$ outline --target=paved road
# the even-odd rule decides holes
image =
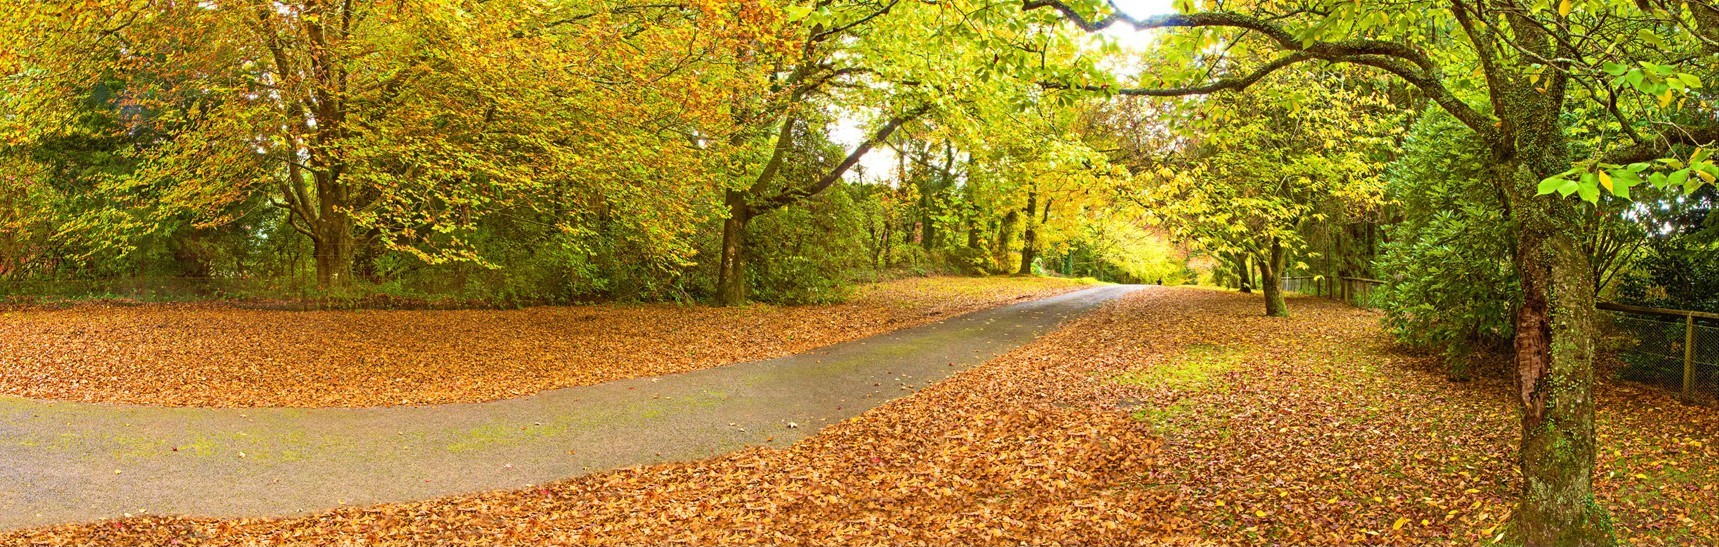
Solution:
[[[169,408],[42,401],[0,395],[0,530],[146,513],[224,517],[295,514],[342,505],[404,501],[477,491],[513,488],[633,465],[708,457],[755,445],[786,446],[821,429],[1020,346],[1070,318],[1137,288],[1104,286],[975,313],[792,356],[671,375],[555,390],[517,399],[475,404],[346,409],[219,409]]]

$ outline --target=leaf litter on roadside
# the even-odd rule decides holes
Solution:
[[[1426,361],[1390,352],[1372,313],[1314,299],[1293,299],[1291,319],[1258,317],[1258,298],[1213,291],[1153,288],[1107,306],[1002,357],[779,449],[756,448],[705,460],[628,468],[531,488],[330,511],[299,517],[225,520],[147,517],[26,530],[0,536],[6,543],[245,544],[975,544],[1477,544],[1497,538],[1515,492],[1515,412],[1503,379],[1450,384]],[[1711,543],[1719,536],[1713,444],[1719,419],[1652,391],[1608,383],[1599,391],[1601,456],[1596,490],[1631,543]],[[1127,379],[1187,365],[1190,346],[1225,348],[1196,354],[1228,356],[1220,368],[1201,360],[1205,376],[1196,382],[1136,382]]]
[[[244,309],[221,303],[126,306],[79,306],[66,309],[14,312],[0,316],[0,393],[34,398],[170,406],[235,407],[352,407],[489,401],[524,396],[544,390],[666,374],[785,355],[1018,301],[1052,295],[1083,286],[1074,280],[1038,277],[932,277],[904,279],[863,286],[849,303],[817,306],[720,308],[663,304],[539,307],[516,310],[294,311]]]

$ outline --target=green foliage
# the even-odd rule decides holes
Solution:
[[[1192,281],[1195,275],[1187,266],[1187,255],[1161,234],[1149,231],[1136,223],[1116,220],[1091,224],[1081,236],[1071,242],[1046,265],[1067,276],[1085,276],[1125,283],[1180,285]]]
[[[1719,162],[1715,162],[1710,148],[1698,146],[1684,154],[1675,154],[1649,161],[1618,163],[1595,157],[1577,162],[1570,169],[1542,180],[1536,189],[1539,195],[1558,194],[1563,197],[1575,195],[1590,203],[1597,203],[1603,193],[1630,200],[1632,189],[1647,183],[1654,189],[1692,193],[1719,180]],[[1607,83],[1612,87],[1636,92],[1650,99],[1635,102],[1636,109],[1647,116],[1686,116],[1704,109],[1699,106],[1686,110],[1685,105],[1692,98],[1696,105],[1703,105],[1708,97],[1701,91],[1703,84],[1700,75],[1677,71],[1677,66],[1642,60],[1632,66],[1611,61],[1604,61],[1601,72],[1613,78]],[[1643,41],[1665,47],[1665,41],[1652,31],[1642,29]],[[1618,130],[1629,129],[1610,122]]]
[[[1227,92],[1195,100],[1169,101],[1155,108],[1172,119],[1172,130],[1134,129],[1126,147],[1135,157],[1138,201],[1147,206],[1148,219],[1195,252],[1203,252],[1238,270],[1246,264],[1260,273],[1257,287],[1265,288],[1267,315],[1287,314],[1277,289],[1285,272],[1308,269],[1308,226],[1331,222],[1334,216],[1361,215],[1379,208],[1384,187],[1379,172],[1401,132],[1400,112],[1378,89],[1354,83],[1343,69],[1322,68],[1304,70],[1288,69],[1241,92]]]
[[[666,294],[695,249],[696,228],[715,211],[711,192],[721,186],[734,121],[727,102],[711,90],[756,96],[764,80],[728,57],[769,52],[777,20],[746,2],[711,2],[701,11],[619,0],[588,2],[488,2],[470,5],[279,2],[264,10],[233,4],[169,4],[95,1],[60,9],[8,4],[0,9],[0,23],[15,40],[0,51],[0,140],[0,220],[7,257],[28,256],[35,275],[201,274],[202,266],[155,272],[133,267],[165,249],[209,253],[150,242],[230,227],[250,215],[280,216],[260,220],[287,236],[309,238],[332,259],[315,263],[320,280],[408,286],[505,295]],[[21,266],[0,266],[0,275],[18,275]],[[563,285],[547,292],[543,286],[557,275]]]
[[[949,250],[945,256],[948,263],[956,272],[968,275],[982,274],[988,272],[992,259],[987,250],[981,247],[968,247],[963,245]]]
[[[1385,323],[1394,338],[1407,345],[1442,353],[1455,368],[1477,349],[1500,349],[1512,334],[1512,309],[1520,294],[1511,256],[1512,234],[1497,192],[1487,183],[1481,147],[1450,115],[1434,110],[1422,115],[1406,139],[1402,156],[1387,169],[1388,197],[1400,206],[1401,221],[1386,228],[1388,240],[1376,266],[1386,282],[1378,295],[1386,312]]]
[[[1635,266],[1619,285],[1618,298],[1627,303],[1664,308],[1719,312],[1719,216],[1710,212],[1719,194],[1719,190],[1708,188],[1695,193],[1686,203],[1695,205],[1681,215],[1677,215],[1665,223],[1675,231],[1650,237],[1645,254],[1636,261]]]
[[[863,209],[854,201],[855,190],[847,185],[839,185],[799,205],[788,207],[753,221],[748,230],[749,291],[757,301],[780,304],[808,304],[838,302],[849,294],[852,284],[868,267],[868,258],[865,252]]]

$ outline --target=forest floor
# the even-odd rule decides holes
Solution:
[[[517,310],[416,310],[288,311],[248,309],[220,303],[73,306],[69,309],[0,312],[0,393],[30,398],[166,406],[227,407],[357,407],[472,402],[509,399],[547,390],[673,373],[782,356],[1006,304],[1045,297],[1086,286],[1081,281],[1043,277],[914,277],[860,287],[847,303],[833,305],[717,307],[666,304],[536,307]]]
[[[704,460],[637,467],[522,489],[330,511],[290,518],[224,520],[144,517],[0,534],[0,543],[194,544],[412,544],[479,543],[642,544],[1018,544],[1296,543],[1367,544],[1487,543],[1500,537],[1518,484],[1513,457],[1518,421],[1505,379],[1450,383],[1428,360],[1393,353],[1378,328],[1378,315],[1322,300],[1293,298],[1291,319],[1261,317],[1258,297],[1217,291],[1162,289],[1136,292],[1008,354],[819,432],[786,448],[755,448]],[[1639,545],[1718,542],[1719,418],[1708,408],[1685,406],[1662,392],[1607,380],[1597,390],[1600,455],[1595,490],[1625,540]]]

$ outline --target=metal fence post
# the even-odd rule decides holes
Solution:
[[[1696,338],[1695,317],[1692,313],[1686,316],[1685,356],[1682,383],[1683,394],[1687,397],[1694,397],[1695,371],[1695,348]]]

